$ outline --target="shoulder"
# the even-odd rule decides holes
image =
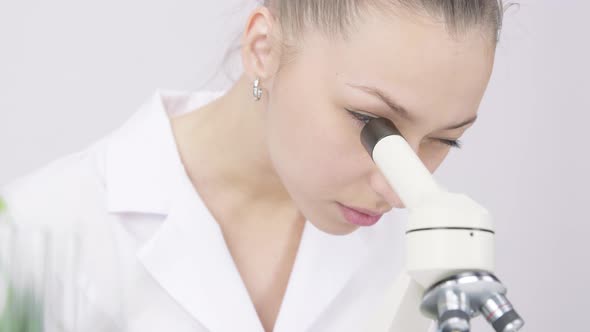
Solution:
[[[35,226],[67,227],[69,223],[87,211],[89,206],[102,204],[102,192],[104,188],[102,184],[101,153],[104,148],[105,138],[80,151],[63,156],[27,174],[17,178],[0,187],[0,196],[4,203],[9,218],[20,224]]]
[[[4,202],[8,222],[15,224],[26,232],[32,229],[49,231],[49,242],[44,243],[44,248],[48,250],[49,260],[54,264],[66,264],[63,257],[74,257],[77,261],[78,277],[85,285],[85,293],[80,295],[79,300],[88,302],[80,305],[88,305],[87,319],[95,323],[93,314],[102,315],[96,319],[105,320],[102,314],[115,315],[113,306],[102,305],[105,300],[117,299],[116,284],[118,275],[114,271],[120,271],[118,247],[106,211],[105,185],[102,162],[110,135],[84,149],[58,158],[43,166],[0,187],[0,197]],[[18,271],[22,275],[41,276],[42,270],[36,270],[37,265],[23,265],[26,272]],[[66,270],[55,271],[55,282],[62,282],[58,279],[69,277],[60,273]],[[63,256],[65,251],[75,247],[74,256]],[[23,252],[22,257],[35,257],[35,251]]]

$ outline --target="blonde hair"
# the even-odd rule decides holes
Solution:
[[[278,23],[281,31],[281,40],[277,41],[281,43],[281,67],[295,58],[299,50],[299,46],[306,33],[310,31],[318,31],[331,38],[341,38],[346,39],[354,28],[354,24],[368,12],[373,11],[395,14],[402,10],[407,12],[425,15],[442,23],[451,36],[458,37],[462,33],[474,28],[479,29],[495,48],[499,40],[503,20],[504,12],[515,3],[505,4],[503,0],[258,0],[269,9]],[[242,45],[234,46],[233,52],[239,50]],[[225,56],[223,63],[228,59],[229,51]]]
[[[441,20],[452,34],[456,34],[476,26],[489,28],[493,34],[493,38],[497,40],[498,32],[501,28],[505,6],[502,0],[263,0],[263,4],[271,10],[278,20],[284,32],[292,38],[304,32],[311,26],[331,36],[338,34],[344,39],[357,18],[367,10],[374,9],[382,11],[405,9],[417,13],[424,13]]]

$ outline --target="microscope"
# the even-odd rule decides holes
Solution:
[[[436,323],[438,332],[470,332],[470,320],[481,313],[497,332],[511,332],[520,330],[524,323],[506,297],[506,288],[494,274],[494,229],[491,217],[487,210],[464,194],[452,193],[438,184],[392,122],[383,118],[376,118],[369,121],[361,130],[361,142],[408,210],[408,219],[405,238],[406,254],[405,269],[384,295],[385,300],[370,319],[366,331],[373,332],[426,332],[431,324]]]

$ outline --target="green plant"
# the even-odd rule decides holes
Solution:
[[[4,281],[0,286],[5,288],[5,292],[0,292],[0,295],[4,293],[4,298],[0,298],[0,309],[5,308],[0,311],[0,332],[42,332],[43,328],[42,324],[43,320],[43,308],[39,297],[33,290],[27,289],[21,289],[14,286],[11,279],[11,274],[5,266],[10,266],[1,260],[8,257],[0,255],[0,281]],[[0,196],[0,226],[6,226],[10,227],[8,218],[7,205],[4,200]],[[9,228],[7,235],[11,234]]]
[[[35,295],[31,292],[16,292],[14,287],[9,287],[7,296],[5,309],[0,318],[0,332],[42,332],[43,330],[42,322],[43,316],[42,307],[38,302]]]

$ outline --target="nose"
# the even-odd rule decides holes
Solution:
[[[383,174],[380,170],[377,165],[374,165],[374,170],[371,175],[371,180],[370,180],[372,188],[392,207],[403,209],[405,208],[405,206],[398,195],[393,187],[389,183]],[[415,153],[418,154],[420,144],[418,140],[411,139],[405,138],[407,142]]]
[[[371,175],[371,187],[388,203],[389,207],[393,207],[402,209],[405,208],[399,197],[394,190],[389,184],[385,177],[379,169],[375,165],[375,171]]]

